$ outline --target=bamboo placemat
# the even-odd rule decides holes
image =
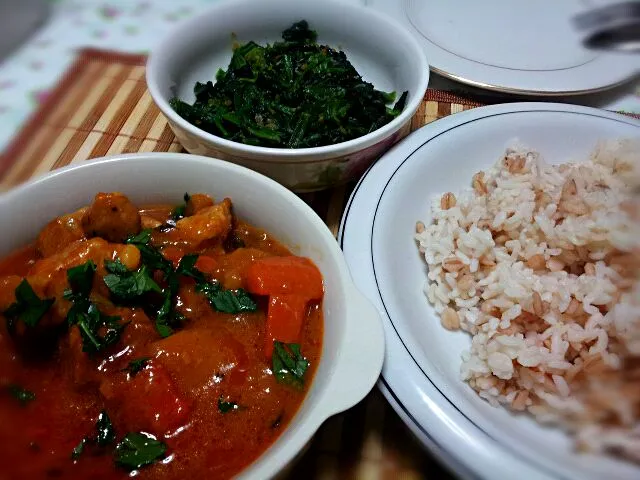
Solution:
[[[182,151],[163,116],[153,103],[144,81],[144,56],[91,50],[81,51],[77,60],[41,107],[28,122],[0,158],[0,189],[6,189],[52,169],[106,155],[131,152],[168,151]],[[315,437],[309,450],[295,466],[290,478],[311,479],[355,478],[384,479],[445,478],[449,476],[429,454],[425,452],[378,391],[374,390],[364,401],[349,411],[328,420]],[[412,131],[441,117],[481,105],[444,92],[429,91],[412,122]],[[332,191],[310,194],[303,196],[336,233],[340,219],[350,188],[345,187]]]
[[[5,189],[25,181],[31,177],[72,163],[111,154],[156,151],[182,151],[163,116],[154,104],[145,84],[144,73],[145,56],[86,49],[80,52],[78,58],[57,86],[49,94],[46,100],[0,157],[0,188]],[[481,105],[445,92],[429,90],[412,123],[412,131],[441,117]]]

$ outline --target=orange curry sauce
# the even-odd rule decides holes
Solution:
[[[293,255],[267,233],[233,218],[230,200],[216,204],[205,195],[195,195],[187,202],[183,220],[169,221],[175,206],[162,205],[133,210],[129,200],[118,194],[99,194],[91,206],[50,222],[34,243],[0,261],[0,313],[15,303],[15,289],[25,276],[38,298],[55,300],[36,326],[23,326],[18,319],[10,331],[7,320],[0,314],[0,476],[1,480],[74,478],[83,479],[120,479],[131,475],[131,471],[116,464],[115,446],[130,432],[146,432],[166,445],[166,452],[151,463],[134,471],[140,479],[219,479],[232,477],[256,459],[281,434],[302,403],[320,358],[323,328],[320,298],[299,297],[294,290],[310,279],[296,277],[296,268],[288,269],[288,260],[259,264],[264,258]],[[276,297],[248,292],[257,305],[255,312],[221,313],[196,288],[195,279],[181,275],[174,308],[185,318],[166,339],[159,334],[152,314],[140,304],[146,296],[127,305],[115,301],[104,283],[105,261],[118,258],[133,272],[142,265],[137,250],[122,241],[144,228],[153,228],[151,245],[177,266],[184,254],[200,253],[196,265],[209,280],[229,290],[268,288],[269,280],[259,276],[275,272],[274,282],[287,291]],[[72,303],[64,299],[64,290],[69,288],[66,271],[91,259],[97,265],[89,297],[105,315],[120,316],[120,323],[128,323],[117,342],[98,352],[85,353],[78,325],[68,325],[67,316]],[[274,346],[267,333],[267,315],[274,316],[270,331],[276,340],[298,344],[309,364],[302,388],[279,382],[273,373],[270,353]],[[103,410],[112,423],[114,438],[102,447],[95,442],[96,421]],[[20,401],[15,392],[16,386],[34,394],[35,398]],[[135,374],[128,370],[131,360],[148,359]],[[89,439],[75,460],[71,454],[84,437]],[[154,270],[153,277],[160,287],[165,289],[163,274]],[[294,265],[300,258],[291,257]]]

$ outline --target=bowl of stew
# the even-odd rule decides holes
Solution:
[[[270,478],[281,472],[303,449],[324,420],[358,403],[374,385],[382,366],[384,341],[379,314],[352,283],[340,250],[325,224],[302,200],[274,181],[241,166],[186,154],[149,153],[111,157],[59,170],[0,195],[0,408],[0,459],[4,478],[125,478],[132,475],[148,479],[209,478]]]
[[[372,162],[409,132],[411,119],[417,110],[427,89],[429,69],[424,52],[413,35],[389,18],[366,7],[342,2],[301,2],[297,0],[272,0],[268,2],[237,0],[218,4],[181,23],[153,48],[147,64],[146,79],[151,95],[183,147],[191,153],[229,160],[261,172],[297,192],[319,190],[357,179]]]

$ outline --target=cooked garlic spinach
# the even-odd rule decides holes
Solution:
[[[278,148],[309,148],[339,143],[365,135],[389,123],[401,113],[406,103],[407,92],[402,93],[395,106],[390,106],[395,100],[395,92],[387,93],[375,89],[373,85],[365,81],[349,61],[345,53],[316,42],[317,35],[303,19],[282,33],[283,41],[264,46],[251,41],[235,49],[227,70],[218,70],[216,82],[196,83],[194,90],[196,100],[192,106],[176,98],[171,99],[171,105],[177,113],[191,123],[208,132],[226,139],[246,144]]]

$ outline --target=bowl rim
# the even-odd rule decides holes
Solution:
[[[324,157],[358,151],[374,144],[391,135],[413,116],[418,109],[428,88],[430,69],[425,52],[415,36],[399,22],[379,12],[364,6],[330,0],[321,0],[329,8],[337,8],[350,11],[355,16],[362,16],[385,25],[385,30],[391,32],[398,42],[402,42],[416,60],[414,68],[419,69],[419,79],[416,90],[399,116],[385,125],[363,136],[343,142],[324,146],[292,149],[254,146],[228,140],[200,129],[183,118],[171,107],[167,99],[161,94],[158,79],[161,71],[159,65],[162,54],[184,30],[188,30],[203,17],[211,17],[221,10],[236,9],[240,11],[244,8],[250,7],[254,9],[260,5],[251,0],[225,0],[174,26],[151,51],[146,62],[145,77],[150,94],[157,106],[167,118],[170,124],[174,124],[191,134],[227,151],[232,151],[239,155],[293,157],[306,156],[313,157],[320,156]],[[270,0],[268,5],[271,9],[275,5],[290,6],[297,6],[305,4],[296,0]],[[262,7],[267,7],[263,2]]]
[[[329,262],[333,264],[337,272],[338,288],[342,289],[347,300],[344,305],[345,330],[337,340],[336,349],[329,354],[324,345],[320,357],[329,359],[330,364],[325,374],[327,383],[318,391],[316,400],[295,427],[291,424],[256,458],[235,475],[239,478],[260,480],[273,477],[283,471],[303,450],[325,420],[336,414],[351,408],[363,399],[374,387],[381,372],[384,358],[385,342],[382,320],[380,313],[355,285],[339,245],[334,236],[319,215],[297,195],[274,180],[249,168],[226,161],[203,156],[184,153],[160,152],[142,152],[106,156],[47,172],[0,194],[0,211],[7,211],[11,204],[44,184],[63,181],[64,177],[83,174],[88,170],[99,170],[108,165],[128,171],[132,164],[141,169],[153,169],[160,163],[179,165],[184,170],[187,164],[200,165],[233,175],[241,176],[248,180],[248,184],[261,184],[269,194],[278,195],[287,200],[293,210],[306,217],[310,228],[316,232],[321,250],[326,252]],[[292,420],[298,418],[308,397],[306,395]],[[316,384],[317,371],[311,384]],[[114,183],[118,182],[117,177],[111,177]]]

